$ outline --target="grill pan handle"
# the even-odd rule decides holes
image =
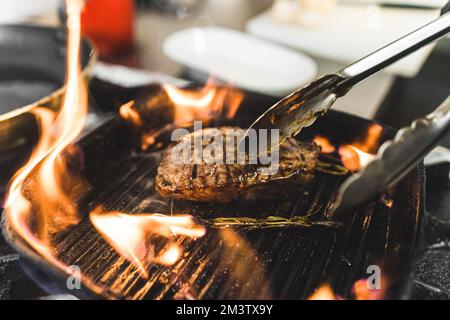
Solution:
[[[332,211],[331,218],[339,220],[345,212],[348,212],[372,200],[396,184],[415,167],[439,142],[450,129],[450,95],[437,109],[423,118],[418,119],[413,122],[411,126],[400,129],[394,139],[387,141],[381,146],[375,159],[371,162],[361,171],[348,178],[342,185],[339,191],[338,196]]]

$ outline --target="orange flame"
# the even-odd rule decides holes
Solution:
[[[383,131],[383,129],[381,125],[377,124],[372,124],[367,131],[366,138],[361,141],[353,143],[352,145],[364,152],[369,153],[376,153],[378,149],[379,143],[379,138],[380,138]]]
[[[175,263],[181,255],[182,251],[181,247],[177,244],[171,243],[164,248],[159,256],[155,252],[155,246],[154,241],[159,240],[155,237],[161,236],[171,240],[183,236],[194,238],[202,237],[205,233],[205,229],[195,224],[191,216],[186,215],[174,216],[168,216],[157,214],[143,214],[129,215],[117,212],[112,212],[104,213],[100,208],[90,213],[90,220],[96,228],[115,249],[120,254],[125,257],[139,269],[144,276],[148,276],[146,268],[150,263],[156,263],[166,265],[171,265]]]
[[[335,150],[335,148],[327,138],[319,135],[317,135],[312,141],[321,147],[321,152],[327,154],[333,153]]]
[[[378,151],[379,141],[384,128],[377,124],[373,124],[368,129],[366,135],[362,140],[358,140],[350,144],[343,145],[337,148],[325,137],[318,135],[312,140],[322,148],[322,153],[329,154],[333,153],[337,151],[344,166],[351,171],[357,171],[366,166],[375,158],[374,154]]]
[[[384,293],[384,291],[380,289],[371,289],[368,283],[368,279],[360,279],[353,284],[352,291],[355,300],[382,300]],[[333,290],[329,284],[324,284],[317,289],[307,300],[342,300],[344,299],[335,294]],[[384,288],[386,287],[386,280],[383,276],[381,279],[381,287]]]
[[[169,266],[174,264],[178,261],[181,256],[182,252],[179,246],[175,244],[171,244],[157,259],[156,257],[156,262],[163,265],[167,265]]]
[[[67,165],[68,158],[74,156],[73,142],[79,135],[83,128],[88,108],[87,86],[81,74],[80,61],[80,17],[83,6],[83,0],[67,0],[68,28],[67,79],[64,100],[57,114],[45,108],[36,108],[33,112],[40,128],[40,139],[28,162],[16,173],[9,185],[5,207],[5,213],[8,221],[25,241],[37,252],[60,269],[67,270],[66,266],[56,258],[52,245],[52,240],[56,234],[79,222],[77,202],[86,189],[86,182],[70,171]],[[148,260],[151,255],[153,262],[168,265],[175,263],[182,253],[181,247],[175,244],[174,239],[183,236],[192,238],[201,237],[205,232],[204,228],[195,224],[190,216],[178,216],[168,217],[160,215],[145,215],[133,216],[115,212],[106,213],[95,209],[90,215],[91,221],[118,252],[128,258],[146,275],[143,258]],[[153,243],[146,249],[147,241],[155,235],[164,237],[171,242],[156,255],[150,252],[156,247]],[[121,110],[131,117],[135,116],[130,105]]]
[[[79,58],[80,44],[80,16],[83,5],[82,1],[68,0],[67,5],[69,34],[68,39],[68,52],[66,93],[60,110],[56,117],[53,112],[43,108],[38,108],[33,111],[41,130],[41,136],[37,146],[25,166],[18,171],[11,181],[8,190],[5,207],[7,216],[11,222],[34,249],[48,258],[51,254],[51,250],[48,245],[54,232],[64,229],[78,222],[76,207],[69,192],[75,182],[68,184],[64,174],[66,166],[65,160],[61,155],[63,151],[79,134],[83,127],[87,109],[87,91],[85,82],[81,75]],[[38,212],[39,217],[32,217],[31,212]],[[31,222],[38,224],[35,228],[30,228]],[[32,174],[35,179],[25,182]]]
[[[163,86],[163,91],[157,99],[158,104],[149,103],[143,106],[137,106],[134,101],[127,103],[120,107],[119,113],[122,118],[137,128],[142,128],[146,124],[140,112],[144,112],[148,115],[154,113],[153,118],[162,120],[156,125],[156,129],[153,125],[150,131],[144,132],[141,138],[142,149],[145,150],[154,145],[158,137],[163,134],[179,127],[188,127],[195,121],[201,121],[208,123],[214,119],[230,119],[234,117],[239,108],[244,97],[243,93],[233,87],[216,85],[212,79],[209,79],[204,87],[200,89],[183,89],[167,84]],[[165,103],[169,109],[171,116],[161,116],[161,105]],[[147,110],[137,110],[143,108]]]
[[[121,118],[131,123],[135,126],[138,127],[142,126],[142,121],[140,116],[138,112],[134,109],[133,108],[135,104],[134,100],[131,101],[121,106],[119,110],[119,114]]]
[[[339,153],[341,157],[343,163],[348,169],[353,171],[357,171],[366,166],[375,158],[374,154],[378,151],[379,142],[383,129],[380,125],[376,124],[372,124],[367,131],[366,137],[363,140],[354,142],[352,144],[341,146],[339,149]]]
[[[384,290],[380,289],[371,289],[368,284],[368,279],[361,279],[357,281],[353,284],[352,291],[354,295],[355,300],[379,300],[383,299],[384,294]],[[387,286],[387,282],[385,278],[381,276],[381,288],[386,288]]]
[[[220,116],[224,112],[223,116],[230,119],[234,117],[243,99],[243,94],[237,89],[227,86],[222,87],[215,85],[213,80],[209,79],[204,87],[200,90],[181,89],[171,85],[165,85],[164,88],[172,102],[175,104],[175,122],[179,123],[193,122],[194,120],[209,121]]]
[[[337,300],[337,298],[333,291],[333,290],[330,285],[326,284],[325,284],[320,287],[309,297],[308,296],[308,300]]]
[[[350,145],[344,145],[339,148],[339,154],[344,165],[348,169],[352,171],[357,171],[364,167],[372,161],[376,156],[362,151],[354,146]]]

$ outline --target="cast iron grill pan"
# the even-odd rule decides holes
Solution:
[[[130,138],[132,135],[128,126],[114,116],[99,128],[77,142],[84,154],[85,174],[91,185],[90,193],[82,202],[80,215],[85,217],[81,223],[60,235],[54,243],[59,259],[67,265],[77,265],[85,277],[82,290],[72,290],[68,292],[80,297],[126,299],[259,299],[263,298],[286,299],[305,299],[321,284],[329,283],[341,297],[350,297],[353,283],[359,279],[367,277],[366,267],[371,264],[378,264],[389,281],[389,289],[386,293],[386,298],[406,298],[409,293],[408,280],[411,274],[423,210],[423,168],[419,167],[411,173],[392,191],[393,204],[390,208],[381,200],[348,215],[345,226],[337,228],[326,226],[243,229],[221,229],[209,228],[203,240],[192,242],[180,239],[187,254],[172,267],[150,266],[148,279],[144,279],[135,267],[124,258],[119,256],[94,228],[87,217],[89,211],[101,204],[105,209],[130,213],[189,213],[199,218],[226,217],[246,217],[261,218],[274,215],[287,218],[313,214],[313,221],[325,221],[343,177],[317,173],[309,190],[281,201],[237,202],[225,205],[197,204],[185,201],[172,201],[160,198],[154,189],[154,179],[162,152],[138,153]],[[303,132],[300,138],[307,140],[318,134],[330,137],[335,144],[351,141],[366,130],[372,122],[342,113],[334,111]],[[13,229],[5,225],[9,240],[27,257],[34,274],[39,274],[55,281],[61,290],[65,291],[67,274],[56,269],[33,252],[15,234]],[[246,126],[262,106],[271,105],[269,101],[257,96],[250,96],[245,99],[234,124]],[[394,131],[384,127],[382,141],[392,137]],[[244,244],[237,246],[230,245],[235,235],[240,239],[245,239]],[[224,232],[231,241],[223,241]]]

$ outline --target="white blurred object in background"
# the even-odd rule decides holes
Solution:
[[[447,0],[338,0],[342,3],[365,4],[374,4],[381,5],[379,4],[398,6],[413,6],[433,8],[441,8],[446,4]]]
[[[349,5],[339,4],[320,25],[307,27],[294,23],[285,23],[273,18],[273,14],[266,13],[252,19],[246,24],[246,32],[295,48],[312,56],[346,64],[353,62],[428,23],[435,19],[439,16],[439,10],[433,10],[393,8],[387,8],[371,5]],[[407,77],[414,77],[419,71],[434,46],[429,45],[385,69],[386,72]]]
[[[299,13],[297,18],[297,22],[298,22],[302,25],[308,26],[312,26],[321,24],[323,20],[327,18],[327,17],[336,5],[337,0],[299,0]]]
[[[223,28],[211,27],[187,29],[173,33],[165,40],[163,48],[166,55],[176,62],[193,70],[200,71],[216,78],[248,90],[279,96],[283,96],[303,86],[313,80],[317,73],[317,66],[313,60],[306,55],[265,40],[244,33]]]
[[[59,0],[1,0],[0,21],[1,24],[9,24],[20,23],[28,20],[37,16],[46,14],[52,11],[56,12],[58,6]]]
[[[281,22],[285,22],[290,23],[297,22],[301,25],[306,26],[316,26],[321,24],[327,17],[336,5],[337,0],[275,0],[272,7],[271,11],[273,18]]]
[[[279,21],[284,22],[292,22],[295,18],[297,14],[298,8],[298,4],[296,1],[288,0],[275,0],[272,7],[271,12],[273,16],[273,18]]]
[[[274,41],[299,50],[313,57],[317,62],[320,75],[334,72],[408,33],[439,17],[440,9],[427,9],[379,6],[369,3],[364,0],[353,0],[351,4],[346,0],[339,0],[336,6],[323,21],[320,25],[306,27],[298,23],[297,19],[287,22],[275,17],[272,9],[248,21],[246,31],[257,36]],[[417,75],[431,51],[434,45],[430,45],[414,53],[373,76],[356,87],[346,97],[340,98],[333,108],[368,118],[374,117],[380,104],[390,89],[394,80],[394,75],[399,75],[405,77],[413,77]]]

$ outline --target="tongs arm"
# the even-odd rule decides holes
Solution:
[[[332,218],[339,220],[344,214],[374,199],[381,194],[397,183],[417,165],[439,142],[450,129],[450,95],[436,110],[425,117],[414,121],[410,127],[400,129],[393,140],[386,141],[380,148],[376,158],[371,162],[361,171],[348,178],[342,185],[339,191],[338,196],[332,211]]]
[[[337,74],[345,79],[339,83],[339,88],[349,88],[372,75],[404,57],[416,51],[420,48],[440,38],[450,32],[450,22],[449,3],[446,8],[443,8],[441,16],[435,20],[424,26],[389,44],[339,71]]]
[[[280,133],[279,143],[283,142],[286,138],[296,135],[305,127],[312,125],[317,118],[325,114],[333,105],[338,98],[343,96],[356,84],[393,63],[450,32],[450,2],[442,11],[442,16],[428,24],[380,49],[360,60],[348,66],[334,74],[327,75],[294,92],[281,100],[271,107],[252,124],[248,132],[252,129],[278,129]],[[263,141],[259,150],[265,150],[267,146]]]

